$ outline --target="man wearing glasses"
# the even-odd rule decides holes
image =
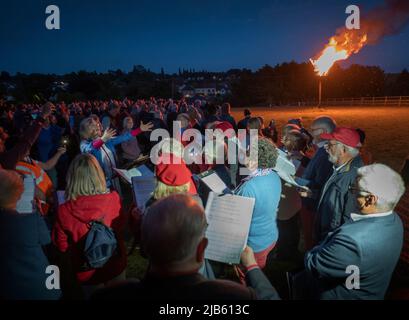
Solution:
[[[318,244],[325,238],[327,234],[335,229],[350,219],[351,212],[356,212],[356,202],[349,188],[356,178],[357,169],[364,165],[359,155],[359,150],[360,142],[359,135],[355,129],[338,127],[330,134],[322,134],[321,138],[326,140],[325,148],[328,154],[328,159],[333,165],[333,169],[331,175],[323,187],[317,205],[317,213],[314,234]]]
[[[310,288],[314,288],[315,298],[324,299],[383,299],[388,288],[391,277],[399,258],[403,242],[403,228],[401,219],[393,210],[404,193],[405,189],[402,177],[392,169],[380,163],[358,168],[356,180],[349,188],[354,197],[355,202],[358,209],[357,213],[351,213],[351,221],[344,224],[328,235],[321,244],[306,254],[305,265],[310,281]],[[353,270],[354,281],[350,281],[351,276],[351,270]]]

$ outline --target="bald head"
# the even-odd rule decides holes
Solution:
[[[328,116],[319,116],[313,120],[310,130],[314,140],[314,143],[318,143],[323,140],[320,137],[321,134],[326,133],[331,133],[335,130],[336,126],[336,123],[334,119]]]
[[[15,209],[16,205],[22,194],[24,190],[24,186],[23,181],[20,175],[16,171],[6,170],[0,169],[0,208],[11,209]]]
[[[195,257],[198,245],[203,238],[207,224],[204,211],[190,196],[180,194],[173,195],[158,201],[149,208],[143,220],[142,231],[142,245],[151,262],[157,266],[177,263],[181,263]]]

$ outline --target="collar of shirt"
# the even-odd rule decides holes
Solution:
[[[327,142],[325,139],[324,141],[319,142],[315,145],[319,148],[320,148],[324,147]]]
[[[349,161],[348,161],[343,164],[337,167],[333,166],[334,170],[334,171],[338,172],[344,167],[348,164]]]
[[[387,216],[393,214],[393,211],[389,211],[384,213],[368,214],[367,215],[361,214],[351,213],[351,218],[353,221],[357,221],[369,218],[374,218]]]

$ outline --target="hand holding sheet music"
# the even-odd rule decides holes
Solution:
[[[278,155],[276,165],[274,169],[280,177],[283,180],[287,183],[298,188],[302,189],[306,189],[305,184],[301,183],[298,179],[299,178],[294,178],[296,171],[295,165],[288,158],[285,152],[282,151],[278,149]]]
[[[206,216],[209,225],[206,232],[209,243],[205,253],[205,258],[225,263],[235,264],[239,264],[241,254],[247,242],[248,235],[255,202],[255,199],[230,194],[219,196],[215,193],[211,191],[206,207]]]

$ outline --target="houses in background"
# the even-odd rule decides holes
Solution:
[[[188,80],[185,83],[179,86],[178,91],[182,96],[187,97],[191,97],[195,95],[202,95],[206,97],[210,97],[223,96],[229,95],[231,93],[229,85],[225,82],[215,83],[210,83],[203,81],[197,82],[191,85]]]

